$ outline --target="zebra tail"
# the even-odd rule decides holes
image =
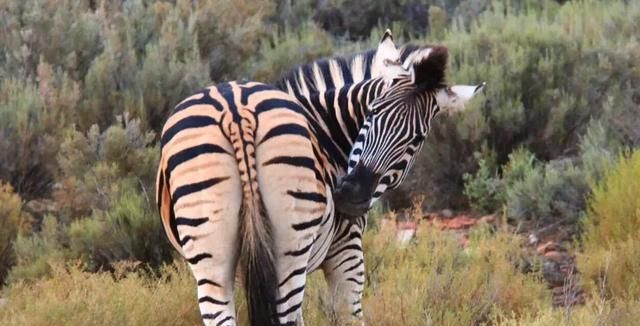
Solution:
[[[241,255],[243,262],[244,272],[245,292],[250,324],[255,326],[262,325],[278,325],[276,317],[277,312],[276,307],[277,285],[278,281],[274,254],[271,228],[265,215],[261,214],[261,210],[254,207],[244,207],[243,212],[243,222],[241,228],[242,243],[241,248]]]
[[[277,318],[277,306],[278,284],[272,227],[261,199],[257,185],[256,172],[253,162],[247,162],[244,158],[255,159],[250,155],[237,155],[240,167],[243,193],[243,204],[241,210],[240,239],[240,259],[243,270],[246,299],[250,324],[256,326],[279,325]],[[252,139],[246,141],[244,150],[254,146]]]

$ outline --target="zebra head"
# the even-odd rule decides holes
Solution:
[[[444,83],[448,52],[445,46],[424,47],[414,52],[401,63],[400,58],[385,58],[380,76],[386,81],[386,88],[369,105],[368,112],[350,153],[347,175],[339,180],[334,193],[336,209],[347,216],[360,216],[366,213],[375,201],[388,189],[394,189],[403,181],[414,162],[416,155],[420,150],[431,127],[431,121],[439,113],[445,111],[449,112],[463,109],[465,103],[483,88],[485,83],[475,86],[460,85],[450,86]],[[379,46],[379,50],[383,49],[388,54],[394,54],[395,45],[386,33]]]

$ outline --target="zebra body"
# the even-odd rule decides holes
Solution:
[[[287,325],[302,324],[301,310],[307,273],[322,268],[334,296],[335,307],[344,309],[357,318],[362,318],[361,300],[364,284],[364,262],[361,239],[366,223],[366,211],[385,190],[398,185],[421,145],[429,127],[397,129],[411,133],[411,142],[404,142],[405,136],[392,137],[396,142],[377,140],[381,124],[388,123],[378,117],[375,110],[389,112],[406,98],[393,94],[414,87],[413,67],[405,68],[389,34],[385,34],[374,56],[369,61],[348,71],[336,74],[340,65],[329,66],[329,74],[343,78],[331,84],[312,63],[311,76],[302,67],[296,77],[279,82],[289,93],[264,84],[249,82],[232,82],[210,87],[186,99],[178,105],[166,123],[161,137],[162,153],[158,175],[157,200],[164,227],[170,242],[186,258],[196,279],[201,313],[206,325],[236,325],[232,286],[237,273],[244,281],[251,325]],[[454,93],[451,88],[444,89],[438,80],[437,89],[432,84],[421,100],[412,103],[425,114],[402,115],[400,124],[408,119],[430,120],[437,112],[438,103],[450,102]],[[405,58],[421,54],[417,62],[427,61],[429,51],[413,49]],[[375,157],[377,149],[389,157]],[[417,134],[422,135],[418,142],[413,141]]]

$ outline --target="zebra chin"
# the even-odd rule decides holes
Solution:
[[[369,209],[374,191],[378,184],[379,176],[367,168],[361,165],[357,165],[351,173],[339,179],[333,193],[333,197],[336,210],[341,214],[348,217],[358,217],[364,215]]]

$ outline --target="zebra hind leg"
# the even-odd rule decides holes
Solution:
[[[191,235],[197,243],[189,250],[185,247],[185,254],[190,267],[197,282],[197,296],[202,319],[205,325],[229,326],[236,325],[234,301],[234,285],[235,267],[237,260],[237,253],[228,251],[235,243],[233,236],[235,228],[227,227],[228,223],[219,222],[206,222],[210,225],[199,231],[206,234]],[[196,249],[198,243],[206,246]]]
[[[236,266],[238,259],[238,238],[239,208],[241,200],[239,176],[235,170],[221,168],[228,166],[236,167],[232,157],[220,156],[221,164],[209,164],[211,171],[206,170],[201,174],[218,172],[221,176],[226,171],[225,180],[215,185],[184,197],[175,204],[176,223],[183,253],[197,282],[197,296],[202,319],[205,325],[227,326],[236,325],[236,318],[234,304],[234,286]],[[223,197],[226,200],[216,200]]]

